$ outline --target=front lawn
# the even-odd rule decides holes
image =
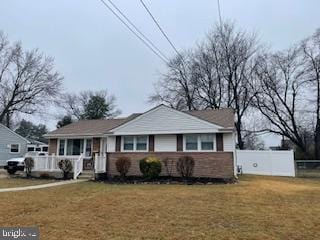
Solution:
[[[51,240],[56,239],[169,239],[297,239],[320,239],[320,181],[316,180],[268,177],[243,176],[239,184],[211,185],[112,185],[101,183],[88,182],[45,189],[10,193],[0,193],[0,226],[40,226],[41,239]]]
[[[0,178],[0,189],[5,188],[22,187],[26,186],[30,186],[49,183],[55,182],[55,180],[33,179],[16,178],[12,177],[7,177],[5,178]],[[0,198],[1,200],[1,196]]]

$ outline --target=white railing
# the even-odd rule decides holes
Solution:
[[[73,177],[74,179],[78,179],[77,178],[81,173],[83,169],[83,155],[80,155],[80,156],[77,160],[73,161],[73,171],[74,169],[73,175],[74,173]]]
[[[106,164],[107,158],[106,154],[98,155],[100,154],[95,154],[94,159],[94,167],[95,173],[105,173],[106,171]]]
[[[58,163],[62,160],[68,159],[72,162],[74,177],[74,179],[76,179],[83,169],[83,155],[77,156],[58,156],[52,155],[50,156],[40,156],[32,157],[34,160],[34,166],[33,171],[49,171],[47,172],[61,171],[58,165]]]

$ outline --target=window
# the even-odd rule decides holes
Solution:
[[[140,151],[147,150],[147,136],[140,136],[136,137],[136,150]]]
[[[42,147],[42,151],[44,152],[48,152],[48,147],[46,146],[44,147]]]
[[[38,146],[36,149],[37,152],[40,152],[41,150],[40,146],[39,148]]]
[[[62,139],[58,142],[60,143],[59,146],[59,155],[64,155],[65,149],[65,141],[66,140]]]
[[[35,148],[33,147],[28,147],[27,150],[29,152],[34,152]]]
[[[189,151],[212,151],[215,149],[214,146],[214,134],[188,134],[184,136],[184,150]]]
[[[200,136],[201,146],[201,150],[213,150],[214,148],[213,138],[213,134],[201,134]]]
[[[19,144],[11,144],[10,147],[10,153],[19,153]]]
[[[186,145],[185,149],[188,150],[198,150],[198,135],[194,134],[186,135],[185,139]]]
[[[123,139],[123,143],[122,147],[123,151],[147,151],[148,147],[148,136],[146,135],[142,136],[124,136]]]
[[[134,149],[134,137],[132,136],[125,136],[123,142],[123,149],[126,151],[133,151]]]
[[[92,141],[91,139],[87,139],[86,142],[85,157],[90,157],[92,154]]]
[[[84,140],[82,139],[68,139],[67,142],[67,155],[72,156],[77,156],[82,154],[84,149],[83,150],[84,144]]]

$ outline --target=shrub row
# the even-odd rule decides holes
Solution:
[[[141,172],[143,176],[146,180],[150,180],[157,179],[161,173],[162,167],[160,159],[154,156],[149,156],[139,161],[139,167]],[[185,179],[192,177],[195,163],[193,158],[189,156],[183,156],[185,157],[180,157],[176,163],[176,170],[181,177]],[[120,157],[115,161],[116,168],[120,175],[123,180],[125,179],[129,170],[131,166],[131,159],[127,157]],[[172,168],[173,163],[173,159],[166,158],[163,161],[168,173],[169,177],[171,177],[173,169]]]

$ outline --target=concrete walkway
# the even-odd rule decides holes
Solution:
[[[9,188],[0,188],[0,193],[3,192],[10,192],[21,191],[32,190],[46,188],[52,187],[65,185],[70,184],[84,182],[89,180],[86,179],[83,179],[79,180],[73,180],[63,181],[52,183],[37,185],[21,187]]]

